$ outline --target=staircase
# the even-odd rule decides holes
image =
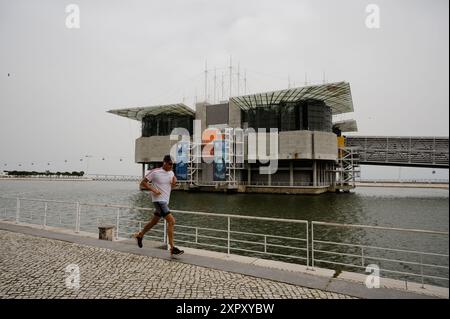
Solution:
[[[360,157],[358,148],[354,147],[340,147],[338,150],[339,154],[336,167],[337,176],[336,181],[336,189],[339,190],[348,191],[355,188],[355,184],[356,178],[360,178]]]

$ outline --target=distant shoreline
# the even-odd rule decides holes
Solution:
[[[355,186],[358,187],[382,187],[409,188],[428,188],[445,189],[449,189],[449,184],[447,183],[439,183],[409,182],[355,182]]]
[[[2,177],[4,176],[0,177],[0,180],[23,180],[42,181],[91,181],[95,180],[93,178],[85,177]]]

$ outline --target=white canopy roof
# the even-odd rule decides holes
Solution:
[[[241,108],[241,109],[246,110],[260,106],[264,106],[274,104],[278,104],[281,102],[292,102],[309,99],[316,99],[324,101],[332,110],[332,115],[337,114],[353,112],[353,105],[350,87],[349,83],[345,82],[336,82],[338,83],[333,83],[301,87],[276,91],[233,97],[229,99]]]
[[[337,127],[341,132],[356,132],[358,131],[357,124],[356,120],[352,119],[347,119],[349,120],[338,121],[333,123],[333,127]]]
[[[160,105],[156,106],[140,107],[133,108],[119,109],[110,110],[107,112],[114,114],[136,120],[141,121],[144,116],[149,115],[157,115],[163,113],[167,114],[188,115],[193,115],[195,114],[194,110],[193,110],[184,104],[180,103],[178,104]]]

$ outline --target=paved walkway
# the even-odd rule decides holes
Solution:
[[[202,267],[177,261],[116,251],[109,249],[38,237],[0,229],[0,298],[266,298],[270,299],[281,298],[351,298],[346,295],[308,288],[255,277]],[[65,269],[70,264],[78,265],[80,273],[79,289],[66,287],[66,279],[69,275]]]

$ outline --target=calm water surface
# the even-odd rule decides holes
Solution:
[[[421,229],[449,232],[449,191],[441,189],[395,188],[361,187],[349,194],[294,195],[201,193],[177,191],[172,192],[170,205],[171,209],[290,219]],[[89,203],[116,204],[137,207],[152,207],[149,194],[138,190],[138,182],[58,181],[0,181],[0,196],[4,196],[59,200]],[[315,239],[321,240],[363,244],[380,247],[409,249],[448,254],[448,237],[383,231],[316,226],[314,230]],[[241,231],[302,238],[306,237],[305,227],[301,224],[285,222],[265,222],[248,219],[233,219],[231,227],[233,231]],[[181,225],[223,229],[227,230],[227,220],[222,217],[209,217],[175,214],[178,226],[177,231],[192,235],[177,235],[178,240],[192,239],[194,230],[181,227]],[[73,225],[75,214],[74,206],[63,204],[49,204],[47,223]],[[101,214],[113,223],[116,215],[116,210],[83,206],[81,225],[83,229],[95,231],[97,217]],[[38,223],[42,221],[43,203],[23,201],[21,205],[22,216]],[[418,256],[374,249],[365,253],[375,257],[418,261]],[[121,217],[133,220],[145,220],[152,216],[150,212],[135,210],[121,210]],[[16,204],[15,200],[0,199],[0,215],[14,217]],[[382,268],[417,272],[415,265],[384,262]],[[358,262],[359,258],[351,256],[344,260],[334,256],[317,254],[316,258],[340,262]],[[122,232],[134,232],[139,226],[136,222],[124,220],[121,225]],[[288,255],[305,256],[301,250],[295,251],[273,246],[274,252]],[[301,247],[301,241],[285,241],[273,238],[268,243]],[[198,242],[221,245],[227,244],[222,240],[205,237]],[[422,261],[448,265],[448,258],[437,259],[433,257]],[[440,270],[428,269],[430,275],[448,276],[448,270]],[[358,255],[362,253],[355,248],[343,247],[343,252]],[[202,235],[222,238],[224,234],[202,231]],[[255,241],[262,237],[240,235],[239,239]],[[261,250],[261,245],[248,246],[244,249]],[[239,248],[243,248],[238,241],[232,245],[240,253]],[[324,245],[315,248],[326,250],[331,247]],[[281,258],[288,261],[299,262],[299,259]],[[334,269],[339,266],[327,265]],[[154,236],[159,236],[159,232],[154,232]],[[365,264],[375,261],[366,260]]]

